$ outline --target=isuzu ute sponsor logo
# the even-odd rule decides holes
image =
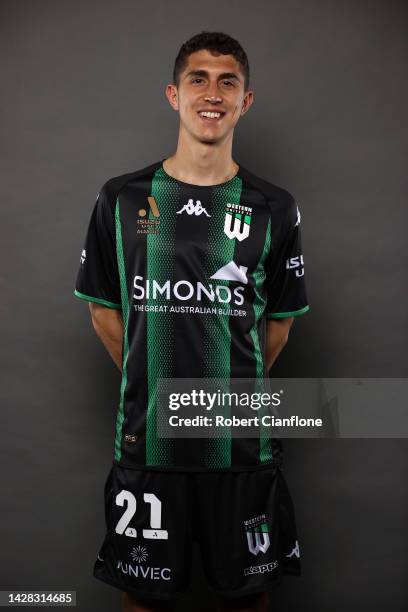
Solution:
[[[286,260],[286,269],[289,270],[295,270],[295,275],[298,277],[302,277],[304,274],[304,262],[303,255],[298,255],[300,256],[293,257]]]
[[[193,199],[189,199],[187,204],[186,204],[178,211],[176,211],[176,214],[180,214],[186,211],[188,215],[192,215],[199,216],[204,213],[207,217],[211,217],[211,216],[201,204],[202,203],[198,200],[197,199],[196,204],[194,204]]]
[[[231,239],[235,238],[240,241],[243,241],[249,235],[252,212],[252,208],[242,205],[227,203],[227,209],[225,214],[224,229],[224,233]]]
[[[137,233],[148,234],[159,234],[160,216],[160,212],[156,200],[152,195],[147,197],[148,202],[153,218],[149,220],[147,213],[149,212],[144,208],[140,208],[138,211],[138,217],[137,222],[138,226]]]

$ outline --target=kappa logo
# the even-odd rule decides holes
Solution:
[[[204,214],[208,217],[212,217],[211,216],[202,205],[198,199],[194,205],[193,199],[191,197],[186,204],[178,211],[176,211],[176,214],[181,214],[185,211],[189,215],[201,216],[199,215]]]
[[[295,544],[295,545],[291,552],[285,557],[290,558],[293,556],[300,558],[300,553],[298,541],[296,539]]]
[[[210,277],[211,279],[237,281],[243,284],[247,284],[248,282],[247,275],[246,275],[248,268],[242,265],[238,266],[234,261],[230,261],[230,262],[222,267],[218,270]]]
[[[86,251],[87,250],[83,249],[81,254],[80,261],[81,264],[85,264],[84,263],[86,259]]]
[[[299,224],[300,226],[301,220],[301,216],[298,206],[297,207],[297,220],[294,227],[298,226]]]
[[[224,232],[230,239],[236,238],[237,240],[242,241],[249,236],[252,213],[252,208],[247,206],[228,203],[225,215]]]

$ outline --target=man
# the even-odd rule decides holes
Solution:
[[[114,177],[102,186],[92,213],[74,293],[89,302],[94,329],[122,373],[114,446],[114,461],[105,486],[107,534],[95,562],[94,576],[122,590],[124,612],[170,609],[189,583],[192,540],[198,540],[205,573],[219,610],[267,610],[269,598],[268,591],[286,574],[300,575],[299,552],[292,502],[281,469],[281,450],[278,441],[264,432],[253,438],[170,439],[159,435],[158,384],[164,378],[264,378],[286,342],[294,317],[308,311],[300,246],[300,213],[290,193],[253,175],[232,159],[233,128],[253,103],[247,56],[238,42],[220,32],[201,32],[182,45],[174,66],[173,83],[167,86],[166,95],[172,108],[179,113],[179,137],[175,154],[138,171]]]

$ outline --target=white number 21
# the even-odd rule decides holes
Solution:
[[[135,496],[130,491],[122,490],[116,497],[116,505],[123,507],[126,502],[126,509],[117,524],[115,530],[117,534],[135,538],[137,537],[137,532],[135,528],[128,526],[136,511],[137,504]],[[146,503],[150,504],[150,529],[143,529],[142,536],[146,539],[168,539],[168,531],[161,529],[161,502],[154,493],[144,493],[143,498]]]

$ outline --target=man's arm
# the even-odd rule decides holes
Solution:
[[[268,373],[276,359],[287,342],[290,328],[294,320],[294,317],[284,317],[286,318],[274,319],[269,319],[267,322],[266,357],[265,355],[266,369]]]
[[[122,354],[123,332],[123,327],[122,310],[106,307],[94,302],[89,302],[89,307],[93,326],[96,333],[101,340],[108,352],[119,369],[122,370]]]

